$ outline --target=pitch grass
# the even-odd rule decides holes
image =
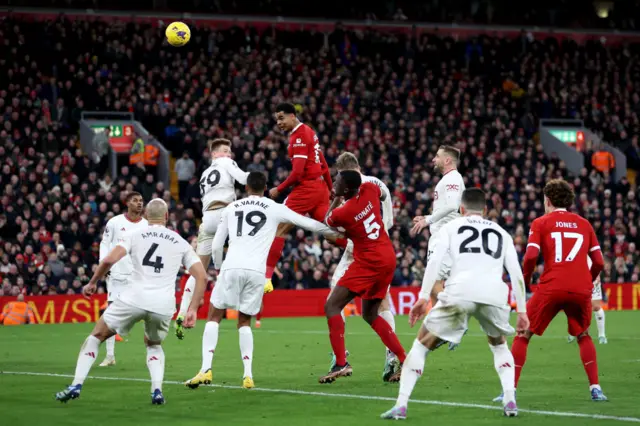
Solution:
[[[360,425],[383,424],[378,415],[392,406],[393,401],[364,399],[357,396],[397,397],[397,385],[384,384],[380,379],[384,356],[382,344],[361,318],[348,318],[346,340],[355,374],[330,385],[318,385],[317,378],[328,370],[329,346],[325,320],[321,318],[283,319],[266,318],[262,329],[254,330],[255,342],[254,378],[258,388],[302,391],[298,394],[214,387],[206,387],[193,391],[174,383],[165,385],[166,406],[150,405],[148,381],[87,379],[80,399],[61,405],[52,396],[72,381],[69,377],[0,374],[0,423],[4,425],[223,425]],[[591,416],[640,417],[640,312],[607,312],[608,346],[597,345],[602,387],[611,400],[607,403],[592,403],[589,398],[588,387],[576,344],[566,343],[566,323],[561,317],[553,323],[546,337],[532,340],[518,395],[520,409],[580,413]],[[475,322],[459,349],[453,353],[441,348],[429,356],[424,374],[413,395],[413,399],[489,406],[501,389],[487,344]],[[93,324],[67,324],[0,327],[0,369],[4,372],[29,372],[73,374],[78,350]],[[529,412],[516,419],[504,419],[499,411],[485,408],[411,403],[408,421],[414,424],[445,422],[449,425],[492,425],[516,422],[520,425],[556,425],[625,424],[621,419],[578,418]],[[180,342],[171,334],[166,342],[166,380],[176,382],[191,378],[200,368],[202,322]],[[105,369],[97,366],[104,356],[103,347],[90,375],[103,377],[148,379],[140,323],[126,341],[116,345],[117,366]],[[242,370],[235,324],[227,320],[222,325],[214,366],[214,385],[241,386]],[[398,317],[397,326],[403,346],[410,348],[415,332],[408,327],[405,317]],[[314,394],[310,392],[350,394],[351,399]]]

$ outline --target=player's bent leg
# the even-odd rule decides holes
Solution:
[[[517,416],[518,412],[516,401],[515,384],[515,371],[513,354],[510,352],[504,336],[496,337],[488,336],[489,346],[494,356],[494,366],[501,382],[502,390],[502,399],[504,410],[504,415],[508,417],[513,417]]]
[[[242,385],[244,389],[251,389],[255,387],[252,371],[253,351],[254,346],[252,330],[250,326],[252,316],[239,312],[238,322],[239,346],[244,369]]]
[[[400,363],[396,356],[389,348],[385,347],[385,362],[382,375],[383,381],[387,382],[400,368]],[[387,295],[380,305],[379,310],[379,316],[383,318],[395,333],[395,319],[393,314],[390,309],[390,295],[388,292]]]
[[[165,355],[160,340],[151,340],[145,336],[145,340],[147,360],[147,365],[151,379],[151,400],[153,405],[162,405],[166,403],[162,392],[162,385],[164,377],[165,365]]]
[[[346,353],[344,336],[345,324],[340,314],[344,307],[357,295],[344,287],[337,285],[332,292],[325,304],[325,314],[327,318],[329,331],[329,336],[333,352],[336,356],[336,364],[328,373],[319,379],[319,383],[332,383],[339,377],[352,376],[352,368],[346,360]]]
[[[276,235],[270,249],[267,259],[266,271],[265,275],[266,279],[265,288],[265,293],[273,292],[273,287],[271,280],[274,270],[282,254],[285,244],[285,238],[294,227],[292,224],[281,223],[277,228]]]
[[[408,402],[418,380],[422,375],[427,357],[429,352],[436,349],[442,342],[440,338],[433,334],[422,324],[417,337],[414,341],[411,349],[407,355],[403,366],[400,381],[399,394],[395,406],[379,416],[384,419],[392,419],[397,420],[406,419]]]
[[[175,324],[176,332],[175,330],[176,337],[180,340],[184,339],[185,335],[185,330],[183,326],[184,317],[191,303],[196,281],[194,277],[190,276],[187,281],[183,290],[181,302]],[[201,255],[199,257],[203,265],[209,265],[211,259],[210,255]],[[209,243],[209,248],[212,246]]]
[[[100,344],[117,333],[109,328],[102,317],[101,317],[96,324],[93,330],[81,347],[76,366],[73,382],[65,389],[55,394],[56,400],[67,403],[70,400],[79,398],[82,387],[96,359],[99,349]]]
[[[371,300],[362,300],[362,314],[364,319],[378,335],[384,344],[398,359],[401,366],[404,363],[406,356],[404,349],[400,343],[398,338],[388,322],[379,315],[379,310],[383,299],[375,299]],[[386,381],[393,382],[397,382],[400,378],[401,367],[395,369],[394,373],[389,375]]]
[[[105,343],[106,355],[103,361],[99,365],[99,367],[107,367],[116,365],[115,355],[115,351],[116,335],[106,338]],[[108,301],[106,305],[111,305],[112,301]]]
[[[517,389],[521,372],[526,360],[529,342],[533,335],[531,331],[528,330],[515,337],[512,344],[511,353],[513,355],[514,363],[514,389]],[[504,394],[500,394],[499,396],[493,399],[493,402],[503,402]]]

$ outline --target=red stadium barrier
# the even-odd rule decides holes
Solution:
[[[100,307],[106,300],[105,294],[86,299],[80,295],[35,296],[25,298],[32,309],[37,323],[51,324],[60,323],[96,322],[100,315]],[[303,317],[324,316],[323,306],[329,292],[328,288],[317,290],[279,290],[264,296],[264,317]],[[604,284],[604,290],[608,299],[608,310],[640,310],[640,283],[626,283],[624,284]],[[392,311],[399,315],[406,315],[417,299],[419,288],[415,287],[391,288],[392,304]],[[206,293],[205,302],[198,312],[198,319],[206,319],[208,310],[210,293]],[[0,297],[0,311],[9,302],[16,299],[13,297]],[[177,300],[180,303],[180,295],[176,294]]]

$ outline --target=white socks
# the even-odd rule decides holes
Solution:
[[[506,343],[497,346],[489,345],[490,348],[494,355],[494,365],[502,386],[504,396],[503,398],[503,402],[507,403],[515,400],[515,364],[513,356]]]
[[[105,340],[106,352],[106,357],[109,358],[115,358],[115,347],[116,339],[115,335]]]
[[[605,313],[604,309],[601,308],[600,310],[596,311],[594,311],[594,316],[595,316],[598,333],[598,337],[604,337],[606,336],[605,331]]]
[[[409,399],[419,377],[422,375],[429,349],[424,346],[420,341],[416,339],[405,360],[400,381],[400,386],[399,395],[396,404],[398,407],[402,406],[407,407]]]
[[[218,340],[219,328],[219,324],[214,321],[208,321],[205,326],[202,341],[202,361],[201,372],[205,372],[211,368],[214,355]]]
[[[179,311],[178,316],[185,316],[189,307],[191,303],[195,286],[196,281],[194,277],[190,276],[187,281],[184,289],[181,302]]]
[[[248,326],[243,326],[238,329],[239,337],[239,343],[242,360],[244,367],[244,372],[243,377],[252,377],[252,370],[253,348],[253,337],[251,328]]]
[[[151,378],[151,393],[157,389],[162,390],[162,385],[164,376],[165,358],[164,352],[161,345],[156,345],[152,346],[147,346],[147,364]]]
[[[379,312],[379,316],[383,318],[390,326],[393,331],[395,332],[395,320],[393,315],[391,311],[389,310],[384,310],[386,311]],[[389,358],[394,358],[395,356],[387,347],[386,349],[386,357]]]
[[[73,385],[82,385],[90,371],[95,361],[98,354],[100,343],[99,339],[91,335],[85,340],[82,346],[79,355],[74,376]]]

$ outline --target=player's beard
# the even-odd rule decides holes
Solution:
[[[437,163],[435,163],[434,166],[434,171],[438,173],[442,173],[442,169],[440,165]]]

